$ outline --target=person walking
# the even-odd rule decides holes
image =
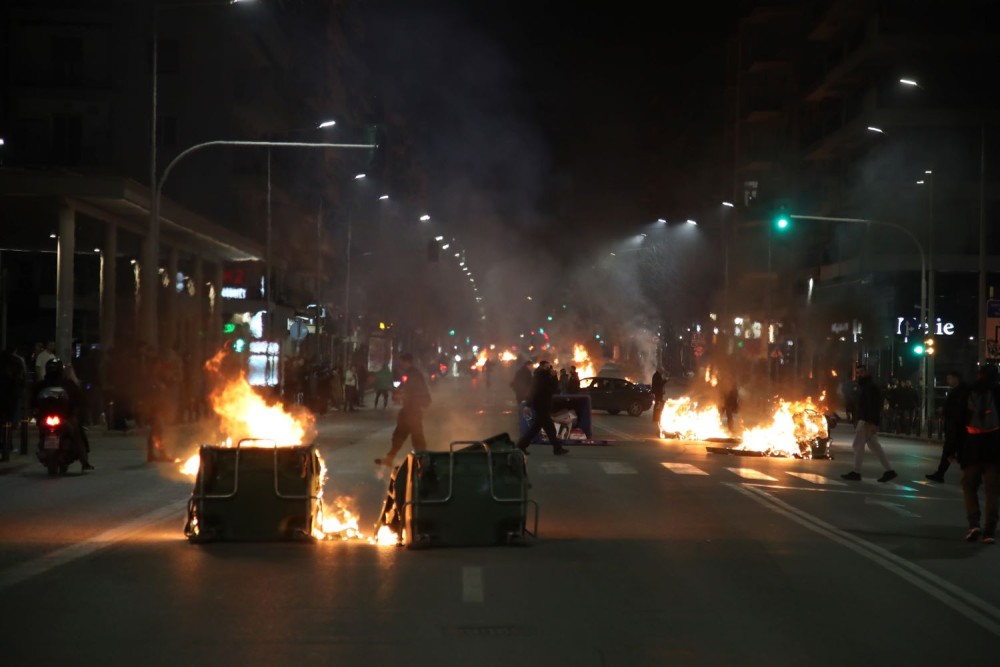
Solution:
[[[943,409],[943,429],[944,441],[941,458],[937,470],[924,476],[929,480],[943,483],[945,474],[950,466],[950,461],[960,449],[966,435],[965,426],[965,413],[967,401],[968,386],[963,382],[959,371],[954,370],[947,373],[946,380],[949,388]]]
[[[388,363],[384,363],[380,369],[375,373],[374,380],[374,388],[375,392],[374,407],[377,409],[380,397],[383,399],[383,409],[387,408],[389,400],[390,393],[393,387],[393,376],[391,371],[388,366]]]
[[[558,379],[550,363],[546,360],[542,360],[539,364],[533,375],[531,392],[526,410],[530,407],[533,413],[530,427],[517,443],[517,447],[526,454],[528,447],[534,438],[543,430],[553,447],[553,454],[558,455],[568,454],[568,450],[561,446],[552,417],[552,398],[558,391]]]
[[[532,374],[530,361],[525,360],[516,372],[510,384],[510,386],[514,392],[515,396],[515,400],[518,405],[525,401],[529,398],[532,386]]]
[[[659,423],[664,404],[663,400],[665,388],[665,381],[661,368],[657,367],[652,376],[651,383],[651,390],[653,395],[654,401],[652,420],[655,425]]]
[[[423,411],[431,404],[431,395],[425,379],[413,362],[411,353],[403,353],[400,357],[400,366],[405,379],[401,389],[402,406],[397,416],[397,423],[391,439],[391,448],[385,456],[375,459],[375,464],[391,467],[394,459],[405,441],[409,437],[414,450],[419,452],[427,449],[422,426]]]
[[[884,473],[878,478],[879,482],[887,483],[898,476],[892,467],[878,439],[878,432],[882,408],[882,397],[879,389],[869,374],[866,367],[859,365],[856,370],[858,390],[853,402],[857,422],[853,445],[854,451],[854,467],[850,472],[840,475],[843,479],[851,481],[860,481],[866,445],[875,453],[884,469]]]
[[[997,372],[994,367],[981,367],[976,380],[966,394],[965,438],[956,453],[962,471],[961,482],[969,528],[965,537],[966,541],[973,542],[982,539],[983,543],[994,544],[998,518],[998,485],[1000,474],[1000,405],[998,401]],[[985,522],[981,524],[982,519],[978,495],[980,485],[984,490]]]

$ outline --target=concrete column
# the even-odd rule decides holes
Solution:
[[[160,293],[165,300],[164,307],[164,319],[160,337],[161,349],[171,349],[176,347],[178,341],[177,337],[178,327],[178,301],[176,287],[176,278],[179,268],[179,251],[175,248],[171,248],[168,254],[167,271],[168,285]]]
[[[56,355],[65,360],[71,359],[73,331],[74,297],[75,213],[75,209],[69,206],[60,206],[58,214],[57,276],[56,309],[56,329],[55,333]]]
[[[105,236],[101,256],[100,293],[100,342],[102,350],[107,350],[115,345],[117,305],[116,283],[117,229],[114,224],[107,223],[105,229]]]

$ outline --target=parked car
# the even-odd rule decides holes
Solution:
[[[597,377],[581,379],[581,392],[590,396],[592,410],[604,410],[613,415],[623,411],[632,416],[638,417],[644,412],[652,407],[653,397],[649,388],[619,378]]]

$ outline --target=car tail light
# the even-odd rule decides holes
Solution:
[[[46,426],[52,427],[56,427],[60,425],[61,421],[60,417],[56,415],[49,415],[51,416],[46,416],[45,421]]]

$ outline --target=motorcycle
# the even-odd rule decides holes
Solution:
[[[39,431],[39,438],[37,456],[42,465],[46,467],[50,476],[65,474],[72,463],[78,460],[77,448],[75,440],[75,428],[70,417],[69,402],[66,391],[58,387],[48,387],[39,392],[36,419]]]

